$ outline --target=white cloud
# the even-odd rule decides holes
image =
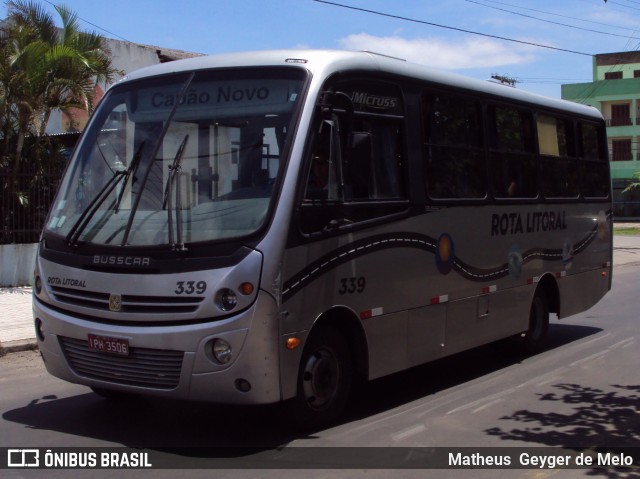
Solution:
[[[619,10],[617,11],[611,10],[606,7],[601,7],[594,10],[588,17],[591,20],[595,22],[607,23],[611,27],[618,27],[627,30],[627,33],[621,33],[626,34],[633,35],[633,33],[629,33],[629,30],[638,32],[638,23],[635,15],[628,14]],[[590,26],[587,28],[594,28],[602,30],[602,25],[598,26]]]
[[[533,48],[525,45],[511,44],[496,40],[485,38],[471,38],[456,42],[443,39],[433,38],[429,39],[421,38],[410,40],[398,36],[378,37],[364,33],[350,35],[340,40],[341,47],[350,50],[367,50],[396,57],[403,58],[409,61],[444,69],[455,70],[477,68],[486,68],[527,63],[534,61]]]

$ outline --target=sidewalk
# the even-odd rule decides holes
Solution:
[[[0,356],[10,352],[21,351],[36,348],[36,344],[31,305],[31,288],[0,288]],[[640,236],[626,236],[614,235],[614,267],[637,263],[640,267]],[[634,226],[640,227],[636,225],[622,224],[621,228]]]
[[[36,348],[35,333],[31,304],[31,296],[32,290],[29,286],[24,288],[0,288],[0,356],[10,352],[32,349]]]

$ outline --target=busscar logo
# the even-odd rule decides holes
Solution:
[[[7,463],[8,467],[39,467],[40,463],[39,457],[41,452],[37,449],[8,449],[7,454]]]
[[[151,260],[149,257],[121,256],[107,255],[93,255],[93,264],[98,265],[121,266],[146,267],[150,266]]]

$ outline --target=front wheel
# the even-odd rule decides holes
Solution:
[[[302,429],[317,429],[330,424],[338,418],[345,408],[349,395],[352,378],[352,362],[345,338],[339,331],[331,327],[323,327],[313,332],[304,349],[298,377],[297,396],[294,400],[294,412],[297,426]]]

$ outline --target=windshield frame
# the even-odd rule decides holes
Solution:
[[[297,133],[311,78],[311,74],[307,69],[296,66],[264,66],[252,67],[216,68],[181,72],[135,79],[118,84],[108,90],[80,139],[67,167],[43,231],[43,238],[55,239],[55,244],[60,244],[62,238],[66,243],[67,248],[76,249],[80,247],[87,250],[156,249],[186,250],[185,244],[195,248],[212,244],[248,244],[255,243],[271,225],[275,209],[279,203],[284,176],[289,166],[291,147]],[[272,188],[261,224],[255,230],[236,236],[215,237],[191,242],[183,242],[181,248],[171,244],[173,233],[169,233],[168,238],[158,243],[140,244],[127,244],[119,241],[112,243],[85,241],[80,238],[81,234],[74,231],[56,231],[51,226],[55,221],[56,205],[64,204],[72,193],[71,189],[79,174],[76,170],[83,167],[83,163],[101,161],[95,158],[91,160],[87,157],[98,142],[98,138],[106,123],[105,119],[115,108],[116,102],[109,106],[109,101],[117,95],[125,96],[148,87],[150,81],[170,85],[182,83],[181,90],[183,94],[193,80],[194,74],[199,78],[227,81],[231,79],[254,80],[278,80],[299,83],[291,110],[286,112],[285,120],[286,131],[282,145],[278,152],[278,161],[277,172],[272,180]],[[163,119],[162,132],[153,137],[153,144],[144,147],[154,157],[166,137],[167,131],[172,123],[172,116],[185,101],[183,96],[183,102],[177,101],[170,115]],[[129,167],[114,183],[126,184],[132,172]],[[137,211],[134,205],[125,236],[126,241]],[[118,192],[116,214],[122,200],[122,192]],[[142,170],[140,182],[146,183],[146,173]],[[239,115],[239,119],[252,117]],[[171,219],[167,224],[171,230]],[[172,217],[170,212],[164,216]],[[116,172],[112,171],[115,179]],[[141,165],[139,170],[145,169]]]

